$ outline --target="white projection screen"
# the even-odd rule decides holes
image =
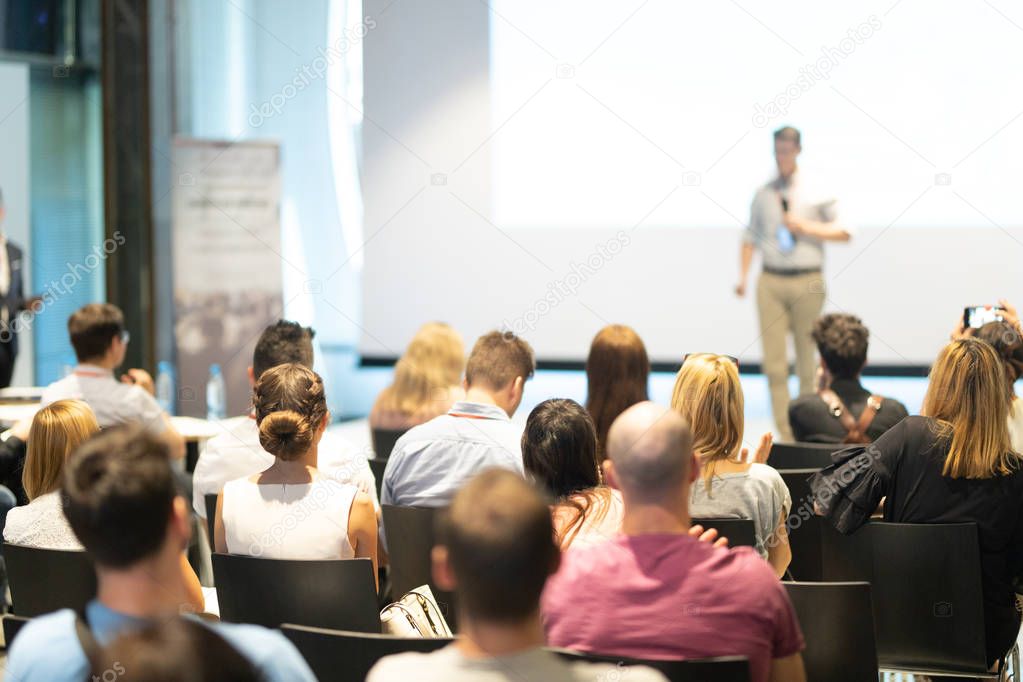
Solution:
[[[910,368],[929,364],[965,305],[993,303],[1001,296],[1023,303],[1023,205],[1018,188],[1023,180],[1022,8],[1004,0],[979,3],[910,0],[820,5],[814,2],[506,0],[390,4],[366,1],[364,12],[377,20],[365,41],[363,336],[360,349],[365,357],[394,357],[424,321],[444,319],[470,339],[494,327],[522,332],[543,361],[583,361],[595,331],[613,321],[637,328],[654,361],[672,363],[689,351],[717,351],[757,364],[761,355],[753,289],[743,300],[734,296],[740,240],[755,189],[772,177],[771,131],[786,124],[803,131],[802,173],[838,197],[840,220],[854,231],[851,243],[827,246],[825,310],[858,313],[872,330],[871,364]]]

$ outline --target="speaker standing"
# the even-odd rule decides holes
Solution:
[[[849,241],[851,232],[837,223],[836,199],[814,192],[796,163],[801,149],[801,134],[796,128],[784,127],[774,132],[774,153],[779,175],[758,190],[752,202],[750,222],[744,234],[741,248],[740,275],[735,291],[741,297],[745,295],[754,252],[761,251],[763,264],[756,291],[760,335],[763,349],[763,373],[767,376],[777,434],[783,441],[792,439],[786,411],[789,404],[787,339],[790,333],[794,340],[797,376],[800,382],[800,394],[813,393],[814,387],[815,358],[811,331],[814,320],[820,315],[825,298],[825,284],[822,276],[823,246],[826,241]]]

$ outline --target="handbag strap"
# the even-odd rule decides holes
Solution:
[[[399,600],[387,605],[381,612],[382,615],[393,608],[401,612],[418,633],[425,637],[429,636],[440,637],[451,636],[451,632],[437,604],[430,597],[416,590],[410,590]],[[426,622],[425,627],[429,628],[429,632],[424,632],[416,613],[403,602],[410,597],[414,598],[419,609]]]
[[[854,419],[845,405],[834,391],[829,388],[818,391],[818,396],[824,401],[832,415],[838,419],[847,433],[845,443],[858,443],[869,442],[866,434],[869,427],[882,405],[883,398],[875,394],[870,395],[866,405],[858,420]]]
[[[84,610],[75,613],[75,629],[77,638],[89,665],[92,670],[102,670],[104,666],[101,663],[102,649],[91,630]]]
[[[410,609],[400,602],[394,602],[389,604],[382,610],[382,614],[392,610],[397,610],[404,616],[407,621],[418,634],[423,637],[427,637],[430,633],[424,632]]]

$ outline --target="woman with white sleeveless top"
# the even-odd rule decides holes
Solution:
[[[375,576],[377,563],[377,522],[371,498],[353,485],[329,478],[317,469],[318,445],[329,421],[322,380],[317,374],[300,364],[284,364],[265,370],[254,387],[253,400],[261,447],[276,457],[275,463],[263,472],[227,483],[218,497],[215,521],[215,544],[217,552],[283,559],[346,559],[364,557],[372,559]]]

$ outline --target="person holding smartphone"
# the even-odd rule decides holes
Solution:
[[[968,337],[978,338],[992,346],[998,354],[1004,366],[1008,385],[1007,398],[1009,406],[1008,427],[1011,446],[1015,452],[1023,454],[1023,401],[1015,393],[1015,384],[1023,375],[1023,329],[1016,308],[1005,299],[1001,299],[996,306],[979,306],[966,308],[964,315],[959,320],[951,336],[952,341]]]
[[[786,126],[774,132],[774,154],[779,175],[758,190],[752,202],[750,222],[743,236],[740,257],[740,275],[734,292],[742,298],[746,293],[749,273],[755,252],[759,250],[763,261],[763,271],[757,282],[756,298],[763,351],[763,371],[768,380],[776,431],[782,440],[792,440],[792,435],[788,420],[788,405],[791,397],[788,390],[789,362],[786,350],[788,334],[793,336],[801,395],[814,392],[815,361],[812,328],[823,307],[826,291],[822,271],[825,241],[849,241],[851,232],[837,223],[836,200],[832,197],[814,193],[797,167],[797,158],[801,150],[801,133],[795,128]]]

